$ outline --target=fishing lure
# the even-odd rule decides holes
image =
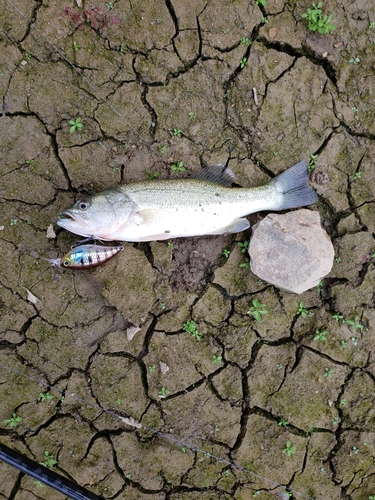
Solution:
[[[107,262],[125,248],[121,245],[113,246],[106,246],[94,244],[87,245],[80,245],[73,248],[61,258],[53,259],[45,259],[54,266],[73,269],[91,269]]]

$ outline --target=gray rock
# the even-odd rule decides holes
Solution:
[[[252,272],[262,279],[288,292],[301,293],[317,285],[322,278],[329,273],[333,266],[334,254],[334,248],[327,234],[321,226],[319,212],[302,209],[284,214],[271,214],[254,226],[249,248],[250,261]]]

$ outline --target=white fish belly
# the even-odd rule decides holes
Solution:
[[[197,236],[215,234],[219,234],[226,232],[225,228],[231,225],[237,217],[232,213],[226,213],[222,210],[215,209],[211,206],[209,207],[190,208],[188,211],[184,208],[174,208],[170,211],[154,209],[149,209],[138,212],[135,216],[130,219],[126,225],[114,239],[121,241],[152,241],[180,237]]]

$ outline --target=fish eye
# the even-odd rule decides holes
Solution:
[[[81,210],[84,211],[88,209],[90,207],[91,203],[87,200],[80,200],[76,202],[76,206]]]
[[[63,264],[64,267],[69,267],[70,265],[70,261],[67,259],[65,259],[62,264]]]

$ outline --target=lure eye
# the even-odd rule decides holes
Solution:
[[[69,267],[70,265],[70,261],[67,259],[65,259],[62,264],[63,264],[64,267]]]

